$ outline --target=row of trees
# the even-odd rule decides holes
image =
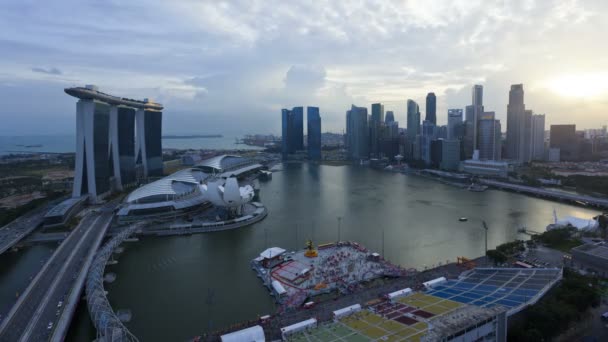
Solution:
[[[522,312],[520,317],[516,317],[515,323],[508,329],[508,341],[526,342],[549,341],[565,331],[574,323],[584,318],[588,309],[600,305],[601,289],[599,282],[596,278],[586,277],[568,269],[564,269],[564,277],[560,284],[546,295],[536,304]]]
[[[490,259],[496,264],[501,264],[507,262],[509,258],[518,253],[525,251],[524,240],[516,240],[516,241],[504,243],[496,247],[496,249],[488,250],[486,256]]]

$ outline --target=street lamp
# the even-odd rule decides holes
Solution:
[[[482,221],[485,232],[485,254],[487,257],[488,246],[487,237],[488,231],[488,227],[485,221]]]
[[[341,223],[342,217],[340,216],[337,217],[338,223],[338,242],[342,241],[341,240]]]

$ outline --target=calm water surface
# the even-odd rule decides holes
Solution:
[[[521,226],[540,231],[551,221],[554,207],[559,216],[572,215],[590,217],[598,213],[589,210],[512,193],[493,190],[475,193],[415,176],[389,173],[353,166],[323,166],[307,164],[285,164],[282,171],[274,173],[273,180],[261,184],[261,200],[269,209],[269,217],[256,225],[233,231],[179,237],[147,238],[135,243],[127,243],[117,265],[107,268],[118,275],[114,283],[107,285],[112,306],[116,309],[131,309],[134,318],[126,326],[143,341],[181,341],[204,332],[228,326],[233,323],[274,312],[274,304],[248,264],[267,246],[280,246],[288,249],[303,248],[305,239],[311,238],[317,243],[335,241],[338,236],[338,217],[342,217],[340,233],[343,240],[358,241],[372,250],[385,253],[387,258],[403,266],[421,268],[454,259],[458,256],[476,257],[483,254],[484,246],[483,219],[489,224],[488,243],[490,247],[518,238],[526,238],[515,231]],[[80,308],[70,334],[70,340],[84,341],[94,339],[94,330],[90,324],[86,309]],[[468,222],[458,222],[461,216],[468,217]]]

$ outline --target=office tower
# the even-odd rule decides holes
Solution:
[[[439,166],[441,169],[448,170],[457,170],[460,162],[461,142],[460,140],[442,140],[441,153],[441,160]]]
[[[371,116],[369,128],[370,130],[370,153],[376,158],[380,157],[380,142],[382,135],[382,127],[384,123],[384,107],[381,103],[376,103],[371,105]]]
[[[479,128],[478,145],[479,159],[484,160],[493,160],[497,161],[501,159],[501,132],[500,121],[495,119],[495,112],[485,112],[480,118],[478,122]]]
[[[420,132],[420,116],[419,107],[417,103],[412,100],[407,100],[407,130],[408,140],[414,141],[416,137]]]
[[[439,139],[432,140],[430,144],[430,166],[434,168],[439,168],[441,161],[442,153],[441,149],[442,151],[443,138],[439,138]]]
[[[145,177],[163,177],[162,144],[162,111],[146,108],[139,108],[136,112],[135,116],[136,124],[136,149],[135,153],[136,159],[136,164],[142,164]]]
[[[110,107],[109,117],[110,133],[109,143],[110,147],[110,163],[111,173],[114,177],[117,190],[123,191],[125,186],[132,185],[136,182],[135,163],[135,109],[122,105],[114,105]]]
[[[293,128],[293,134],[291,135],[293,139],[292,145],[296,151],[300,151],[304,150],[303,143],[304,139],[304,135],[303,130],[304,126],[303,122],[304,118],[304,112],[303,107],[294,107],[292,109],[293,121],[294,119]]]
[[[106,103],[93,99],[81,99],[77,102],[76,125],[77,140],[76,147],[76,160],[73,193],[73,197],[79,197],[89,194],[91,202],[96,203],[110,192],[110,179],[111,175],[110,171],[109,154],[109,118],[110,106]]]
[[[291,154],[295,152],[291,143],[292,139],[291,140],[290,135],[293,130],[293,121],[292,112],[287,109],[281,109],[282,127],[282,136],[281,151],[284,158],[289,154]]]
[[[559,149],[559,157],[561,161],[574,161],[578,160],[578,140],[576,134],[576,126],[573,124],[569,125],[550,125],[550,148],[555,149]]]
[[[545,114],[540,114],[538,115],[532,115],[531,130],[531,159],[540,161],[541,160],[545,160],[545,145],[544,141],[545,123]]]
[[[345,148],[348,153],[350,159],[351,144],[351,140],[353,132],[353,129],[351,117],[351,110],[347,110],[346,113],[346,132],[344,138],[344,142]]]
[[[386,114],[385,118],[385,122],[388,126],[388,124],[395,121],[394,115],[393,111],[387,111]]]
[[[163,170],[161,134],[163,105],[147,100],[142,101],[101,93],[95,85],[63,89],[67,94],[78,98],[76,118],[77,136],[75,175],[72,195],[77,198],[87,194],[91,203],[96,203],[112,191],[112,179],[117,189],[122,190],[124,186],[136,183],[135,166],[137,162],[143,164],[145,176],[162,176]]]
[[[472,91],[472,105],[475,106],[483,106],[483,86],[481,85],[474,85]]]
[[[369,147],[368,140],[369,142],[368,119],[367,108],[363,107],[359,107],[352,105],[351,110],[347,112],[347,118],[348,122],[347,127],[349,138],[349,150],[348,150],[350,159],[354,160],[369,159]]]
[[[473,156],[473,152],[478,149],[478,120],[484,114],[483,99],[483,86],[479,85],[474,85],[472,88],[472,104],[465,107],[465,125],[464,148],[465,158],[469,159]]]
[[[529,137],[531,122],[531,112],[526,112],[525,108],[523,84],[516,84],[511,86],[509,94],[509,101],[507,109],[507,158],[523,162],[529,162],[530,141]]]
[[[436,130],[436,126],[430,121],[424,120],[422,126],[422,132],[420,142],[420,158],[426,162],[427,164],[431,164],[431,142],[436,139],[437,134]]]
[[[425,112],[426,110],[425,120],[431,122],[435,125],[436,125],[436,98],[435,93],[431,92],[427,94],[426,99],[426,105]]]
[[[307,140],[308,158],[311,160],[321,160],[321,119],[318,107],[307,107]]]
[[[463,120],[463,113],[462,109],[448,109],[448,114],[447,137],[448,140],[461,139],[464,133]]]
[[[295,107],[290,110],[286,109],[282,109],[281,116],[282,114],[282,155],[285,157],[290,154],[303,150],[303,107]]]

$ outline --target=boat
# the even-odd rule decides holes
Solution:
[[[486,190],[487,190],[488,186],[474,183],[471,183],[467,189],[467,190],[475,192],[482,192]]]
[[[460,222],[464,222],[468,221],[468,218],[466,217],[460,217],[459,220]]]

